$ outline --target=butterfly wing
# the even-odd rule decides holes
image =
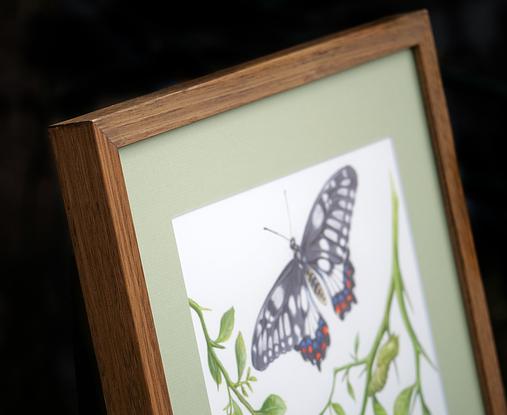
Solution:
[[[358,180],[354,167],[346,166],[339,170],[325,183],[312,208],[305,229],[301,249],[303,257],[303,261],[321,277],[332,301],[333,308],[340,318],[344,318],[346,312],[350,310],[352,303],[356,301],[353,291],[354,285],[354,268],[350,260],[348,244],[352,216]]]
[[[270,291],[261,309],[255,325],[251,352],[253,368],[261,371],[266,369],[268,365],[282,354],[294,349],[300,351],[304,359],[309,361],[320,369],[320,363],[325,356],[329,341],[328,326],[316,308],[305,281],[305,266],[294,258],[286,266]]]

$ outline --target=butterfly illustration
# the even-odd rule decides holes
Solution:
[[[318,303],[326,305],[330,299],[334,311],[342,321],[353,303],[357,303],[354,293],[354,268],[350,260],[348,244],[351,222],[357,186],[357,175],[353,167],[345,166],[337,171],[324,185],[312,207],[305,228],[301,245],[297,244],[294,238],[290,238],[290,248],[293,252],[293,256],[281,273],[267,296],[257,318],[254,330],[251,351],[252,361],[254,368],[261,371],[282,354],[292,350],[299,351],[305,361],[309,361],[319,369],[330,344],[330,335],[328,325],[319,311]]]

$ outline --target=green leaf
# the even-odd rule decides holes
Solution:
[[[190,306],[199,310],[202,311],[202,307],[196,302],[190,298],[188,298],[188,301]]]
[[[354,355],[357,356],[359,348],[360,341],[359,336],[359,334],[356,334],[355,340],[354,343]]]
[[[395,401],[394,406],[394,415],[408,415],[409,413],[410,404],[414,386],[410,386],[401,391]]]
[[[237,402],[233,400],[232,403],[233,412],[231,413],[234,415],[243,415],[243,413],[241,409],[237,403]]]
[[[340,404],[336,403],[332,403],[331,406],[334,411],[336,415],[346,415],[346,414],[343,408]]]
[[[349,395],[354,401],[356,400],[355,393],[355,392],[352,385],[348,379],[347,382],[347,391]]]
[[[387,415],[387,412],[377,399],[376,397],[373,397],[373,410],[375,415]]]
[[[235,344],[235,351],[237,367],[238,377],[238,381],[240,380],[243,374],[246,364],[246,348],[244,340],[241,332],[239,332]]]
[[[422,406],[422,411],[423,415],[431,415],[431,413],[428,407],[424,404]]]
[[[212,351],[208,350],[208,364],[211,375],[217,384],[217,387],[221,384],[222,380],[221,372],[214,356],[211,352]]]
[[[217,343],[222,343],[228,340],[232,333],[234,326],[234,309],[232,306],[229,310],[224,313],[221,319],[219,335],[215,341]]]
[[[287,409],[285,403],[282,398],[274,394],[272,394],[267,397],[258,413],[265,415],[284,415]]]

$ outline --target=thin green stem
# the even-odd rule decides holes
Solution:
[[[335,388],[336,384],[337,375],[341,372],[351,369],[351,368],[363,365],[367,363],[367,359],[363,358],[342,366],[334,369],[333,374],[333,379],[331,391],[326,405],[325,406],[319,414],[320,415],[324,415],[325,411],[331,407],[332,402]]]
[[[416,378],[415,389],[421,400],[421,405],[426,408],[421,382],[420,364],[421,356],[426,356],[426,355],[412,325],[407,311],[403,293],[404,290],[403,285],[402,273],[398,270],[396,278],[396,283],[397,287],[396,291],[397,301],[399,306],[402,319],[404,325],[410,338],[414,352],[414,356],[416,373]]]
[[[420,365],[421,355],[426,356],[426,354],[416,334],[411,322],[406,306],[404,294],[404,287],[403,278],[399,264],[397,240],[397,228],[396,230],[396,243],[393,255],[393,276],[395,285],[396,297],[403,323],[411,341],[414,352],[415,365],[416,371],[416,378],[415,389],[421,400],[421,405],[426,408],[426,405],[422,389],[420,371]],[[396,221],[397,223],[398,199],[396,193],[393,190],[393,208],[396,212]]]
[[[228,407],[229,405],[227,412],[228,414],[232,413],[232,398],[230,390],[232,390],[228,387],[227,386],[227,390],[229,401]]]
[[[193,300],[189,299],[189,305],[194,311],[197,315],[199,319],[207,345],[208,351],[212,356],[216,362],[217,366],[222,374],[224,378],[228,388],[233,391],[237,398],[250,413],[255,415],[257,413],[255,410],[245,398],[237,389],[237,386],[235,382],[233,382],[224,366],[217,356],[213,346],[212,347],[213,342],[209,335],[202,311],[201,307],[196,303]]]
[[[248,385],[249,381],[247,380],[239,380],[233,384],[237,388],[239,388],[243,386],[243,387],[247,385]]]

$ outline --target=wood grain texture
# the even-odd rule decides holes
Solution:
[[[473,347],[486,413],[491,414],[507,414],[507,410],[503,387],[484,290],[477,258],[456,156],[453,137],[434,44],[429,17],[424,15],[426,28],[420,44],[415,47],[415,56],[425,103],[428,122],[431,134],[433,147],[446,209],[449,232],[453,246],[455,261],[461,282],[461,289],[469,326]]]
[[[446,211],[450,237],[453,243],[455,260],[459,274],[485,407],[488,414],[501,415],[506,413],[505,401],[486,303],[457,165],[451,129],[428,16],[425,10],[382,20],[283,51],[233,68],[57,124],[50,131],[88,314],[108,411],[112,414],[171,414],[169,398],[136,239],[118,152],[119,148],[153,136],[319,79],[407,48],[414,49]]]
[[[112,414],[171,414],[166,384],[145,283],[124,181],[117,149],[100,132],[91,122],[84,122],[51,128],[51,137],[76,258],[91,332],[98,363],[107,410]]]

